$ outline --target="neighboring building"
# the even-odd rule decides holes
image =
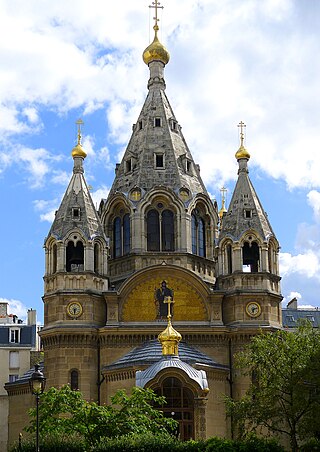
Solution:
[[[149,69],[148,93],[122,160],[116,167],[115,179],[107,200],[102,200],[97,213],[85,180],[83,164],[86,154],[81,144],[81,131],[79,127],[78,142],[72,153],[74,162],[73,175],[45,242],[46,264],[44,282],[44,327],[41,332],[47,387],[70,383],[72,388],[81,390],[86,398],[106,403],[118,388],[129,389],[136,385],[152,388],[168,398],[167,412],[179,421],[181,439],[202,438],[215,435],[231,437],[230,422],[226,419],[223,393],[239,398],[248,386],[248,381],[233,371],[233,355],[261,330],[273,331],[282,327],[280,280],[278,261],[279,244],[249,177],[248,163],[250,156],[245,146],[241,122],[240,146],[235,155],[238,163],[238,178],[228,210],[223,207],[220,212],[210,198],[165,92],[164,70],[170,55],[157,38],[158,26],[156,22],[154,40],[144,53],[143,58]],[[10,425],[10,442],[19,434],[17,399],[12,396],[17,393],[18,383],[7,388],[15,404]],[[168,307],[172,304],[172,322],[179,333],[167,321]],[[161,332],[162,348],[156,340]]]
[[[283,324],[283,328],[294,329],[299,325],[299,321],[304,320],[308,320],[312,324],[314,328],[320,328],[320,310],[317,308],[308,308],[302,307],[298,308],[297,299],[293,298],[288,304],[286,308],[282,310]]]
[[[20,377],[29,369],[32,364],[32,352],[35,352],[37,348],[37,338],[36,311],[31,309],[27,311],[27,323],[25,323],[14,314],[8,313],[8,303],[4,302],[0,302],[0,394],[0,450],[4,452],[7,448],[9,402],[7,392],[3,386],[8,382],[12,383]]]

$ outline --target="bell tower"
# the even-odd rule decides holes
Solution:
[[[83,163],[86,155],[81,143],[81,127],[83,122],[79,119],[77,143],[71,153],[74,161],[73,172],[70,182],[44,244],[46,266],[44,280],[44,327],[41,333],[41,338],[45,353],[45,371],[49,386],[59,386],[68,383],[75,389],[79,389],[89,398],[96,399],[99,367],[97,350],[98,346],[97,328],[106,323],[106,309],[103,294],[108,288],[107,269],[108,243],[84,177]]]
[[[238,173],[238,178],[228,210],[221,211],[221,228],[218,243],[217,287],[225,292],[223,303],[223,319],[225,324],[255,324],[281,327],[281,303],[279,267],[279,244],[260,201],[249,177],[248,162],[251,156],[244,145],[244,134],[245,124],[240,121],[240,146],[235,155],[239,166]]]

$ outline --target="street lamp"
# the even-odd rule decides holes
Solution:
[[[30,391],[31,389],[32,394],[36,396],[36,452],[39,452],[39,399],[40,395],[44,392],[46,380],[43,374],[39,369],[39,364],[35,364],[35,371],[33,372],[29,381]]]

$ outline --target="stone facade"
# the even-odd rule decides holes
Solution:
[[[216,204],[210,198],[165,93],[164,68],[169,58],[157,40],[155,49],[147,58],[150,75],[147,96],[121,163],[117,165],[115,179],[108,198],[101,201],[98,213],[94,207],[84,176],[83,164],[85,157],[80,138],[77,147],[73,151],[74,173],[45,243],[46,260],[44,301],[45,319],[41,336],[45,358],[45,372],[48,386],[60,386],[67,383],[83,392],[86,398],[104,403],[120,388],[130,390],[136,383],[136,372],[148,369],[150,355],[137,364],[130,353],[135,347],[150,343],[166,326],[165,316],[159,314],[157,294],[165,281],[174,301],[172,322],[186,343],[196,349],[209,364],[191,361],[191,367],[202,370],[208,384],[206,392],[185,372],[182,358],[179,369],[163,366],[147,386],[166,394],[176,391],[188,401],[188,409],[173,405],[171,414],[179,420],[181,438],[204,438],[214,435],[230,437],[233,432],[225,415],[224,394],[239,398],[248,386],[248,381],[233,371],[233,356],[262,328],[272,331],[281,327],[281,299],[278,260],[279,245],[248,175],[249,155],[242,146],[236,155],[239,167],[238,179],[228,212],[219,216]]]

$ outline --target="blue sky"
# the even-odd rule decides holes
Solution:
[[[246,123],[246,146],[251,155],[249,167],[252,180],[281,245],[280,258],[284,304],[296,295],[300,305],[320,306],[320,123],[320,74],[320,3],[315,0],[223,0],[163,0],[164,11],[160,11],[160,39],[170,52],[171,59],[165,70],[168,97],[196,162],[200,164],[202,177],[211,195],[220,202],[220,188],[226,185],[230,201],[237,174],[237,165],[234,155],[239,145],[237,124],[242,120]],[[27,308],[37,309],[39,322],[44,321],[42,304],[44,264],[43,242],[71,175],[73,163],[70,154],[76,138],[75,122],[80,116],[84,121],[84,147],[88,154],[85,163],[85,174],[96,203],[106,196],[113,180],[115,164],[120,160],[147,92],[148,69],[140,57],[152,38],[152,15],[145,0],[124,3],[101,0],[36,1],[2,0],[0,4],[0,171],[2,258],[0,262],[0,298],[10,303],[10,311],[24,317]]]

